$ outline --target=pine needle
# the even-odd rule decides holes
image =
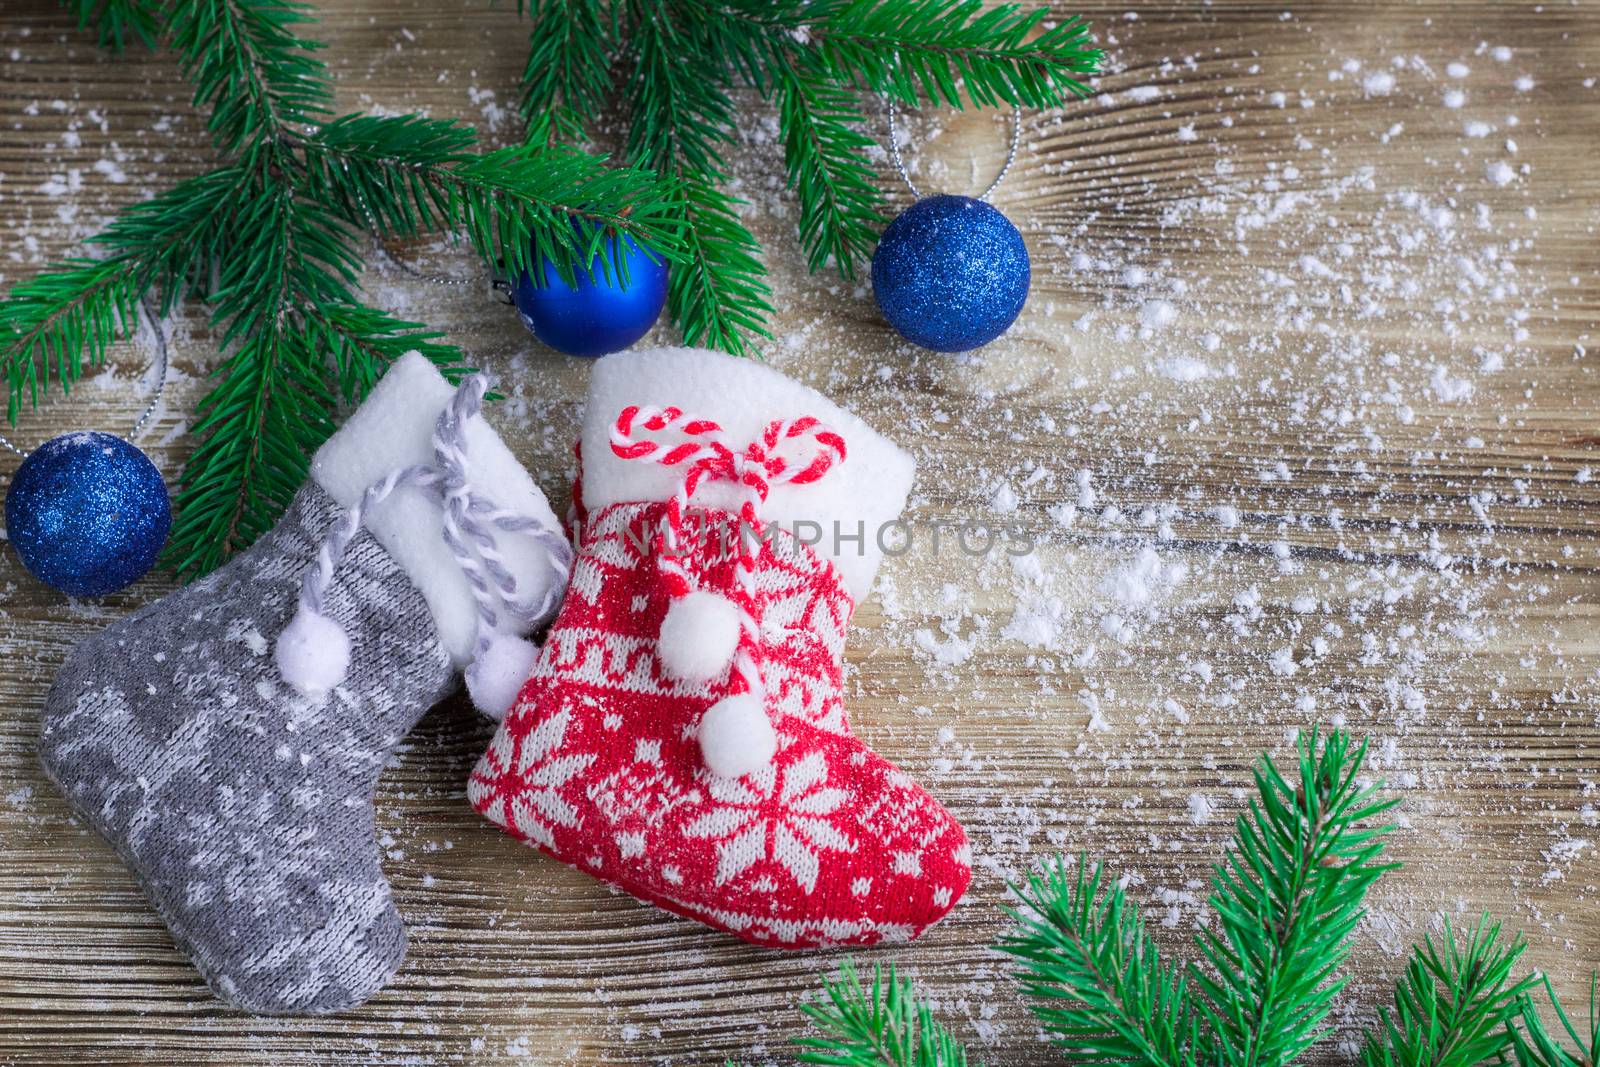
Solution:
[[[685,225],[686,263],[674,266],[669,277],[669,305],[688,345],[704,345],[744,356],[750,352],[748,335],[770,336],[763,322],[772,309],[758,242],[737,217],[737,200],[710,183],[689,177],[682,183],[674,210]]]
[[[684,61],[698,53],[694,26],[676,24],[666,4],[643,0],[629,0],[626,36],[636,47],[635,66],[627,87],[633,110],[627,149],[631,160],[674,181],[679,192],[673,215],[683,224],[687,262],[672,269],[669,284],[668,306],[688,345],[703,344],[738,354],[749,352],[749,333],[767,337],[763,319],[772,310],[758,243],[735,212],[739,201],[719,188],[727,180],[720,154],[733,143],[734,112],[725,68]]]
[[[360,401],[377,383],[392,362],[415,350],[433,363],[447,380],[456,383],[473,371],[458,348],[440,341],[444,335],[419,323],[406,321],[358,304],[332,303],[306,312],[307,329],[314,348],[327,353],[337,372],[340,398],[349,405]]]
[[[238,218],[243,238],[225,265],[214,301],[213,324],[225,347],[237,347],[212,377],[216,384],[200,404],[197,421],[190,432],[198,443],[184,470],[177,495],[177,515],[168,540],[167,557],[179,574],[204,574],[255,541],[281,515],[308,474],[310,453],[332,432],[333,397],[324,380],[318,352],[304,323],[303,310],[344,300],[361,262],[338,240],[323,207],[298,198],[281,185],[250,201]]]
[[[1165,963],[1121,887],[1081,856],[1075,865],[1059,859],[1018,890],[1017,928],[997,947],[1024,962],[1019,978],[1039,1017],[1069,1062],[1187,1067],[1193,1064],[1288,1064],[1313,1043],[1342,980],[1338,975],[1367,890],[1390,867],[1377,863],[1385,828],[1370,823],[1391,806],[1358,780],[1364,746],[1352,749],[1347,735],[1335,731],[1321,744],[1315,731],[1299,745],[1298,781],[1291,786],[1267,757],[1255,774],[1257,797],[1237,823],[1235,842],[1227,860],[1215,869],[1211,902],[1218,922],[1195,939],[1208,966],[1183,969]]]
[[[1209,1026],[1214,1047],[1204,1058],[1233,1067],[1279,1067],[1294,1060],[1320,1036],[1322,1023],[1345,980],[1336,973],[1349,951],[1348,939],[1363,916],[1366,890],[1393,865],[1380,864],[1381,836],[1391,828],[1370,823],[1396,802],[1374,799],[1375,787],[1363,785],[1358,776],[1366,745],[1352,748],[1348,735],[1334,730],[1322,745],[1315,730],[1298,745],[1299,782],[1291,786],[1268,757],[1254,774],[1258,796],[1236,823],[1234,843],[1225,861],[1214,869],[1210,904],[1217,916],[1217,927],[1203,930],[1197,939],[1208,966],[1191,972],[1202,995],[1197,1003]]]
[[[850,93],[833,85],[817,73],[786,62],[774,72],[790,187],[796,190],[800,204],[799,235],[813,273],[832,260],[841,278],[854,280],[858,261],[867,260],[876,245],[879,231],[888,221],[884,214],[884,198],[865,156],[873,141],[862,132],[865,120]]]
[[[580,270],[612,271],[609,234],[621,232],[669,258],[688,263],[682,191],[652,174],[567,149],[520,146],[484,153],[470,127],[412,116],[324,120],[332,93],[316,42],[295,35],[311,19],[309,6],[290,0],[66,0],[108,36],[148,25],[142,16],[158,12],[225,163],[127,210],[91,242],[105,258],[69,260],[13,287],[0,304],[0,368],[8,384],[8,413],[14,421],[24,397],[36,404],[53,376],[65,390],[132,327],[138,301],[155,292],[165,315],[186,295],[205,299],[223,357],[190,430],[196,444],[180,478],[167,559],[183,575],[208,572],[272,526],[306,477],[310,454],[331,433],[338,404],[359,402],[397,356],[418,349],[454,379],[466,372],[460,352],[433,330],[363,306],[357,297],[363,260],[353,242],[362,230],[408,237],[431,231],[461,232],[493,269],[519,273],[548,259],[568,281]]]
[[[1517,1067],[1595,1067],[1600,1061],[1600,971],[1591,973],[1588,1002],[1588,1027],[1580,1032],[1555,993],[1548,976],[1541,976],[1534,984],[1542,986],[1560,1028],[1560,1033],[1553,1033],[1546,1025],[1533,998],[1525,993],[1521,999],[1519,1025],[1511,1027]]]
[[[199,405],[199,416],[191,432],[199,442],[185,466],[177,497],[178,513],[167,548],[167,559],[179,574],[194,575],[208,572],[264,534],[281,515],[308,474],[310,453],[332,433],[332,397],[322,386],[308,339],[285,323],[248,338],[212,376],[215,385]]]
[[[596,118],[613,88],[610,73],[610,52],[614,44],[614,19],[601,0],[531,0],[530,51],[522,77],[523,90],[520,108],[526,127],[526,143],[548,147],[560,143],[578,144],[586,138],[586,126]]]
[[[862,982],[852,961],[843,961],[837,979],[823,979],[825,1001],[802,1005],[802,1010],[822,1033],[796,1039],[800,1062],[835,1067],[965,1067],[969,1059],[965,1047],[947,1028],[935,1019],[929,1005],[915,996],[910,980],[899,978],[892,966],[885,971],[875,966],[870,987]]]
[[[76,15],[80,29],[95,28],[100,47],[120,53],[132,39],[136,39],[148,47],[154,47],[160,34],[161,19],[157,3],[153,0],[63,0],[63,4]]]
[[[1097,71],[1101,56],[1081,19],[1054,20],[1045,6],[1028,10],[1009,4],[986,8],[980,0],[565,0],[532,0],[533,41],[523,79],[523,109],[529,142],[579,141],[597,120],[612,86],[613,51],[627,70],[628,157],[674,181],[681,191],[677,217],[685,226],[688,263],[674,268],[668,306],[686,339],[746,355],[753,336],[765,336],[771,296],[757,241],[739,218],[723,155],[734,146],[741,110],[732,94],[738,82],[777,103],[789,185],[799,201],[798,233],[812,272],[831,264],[846,281],[856,278],[885,222],[884,198],[871,165],[863,93],[895,97],[908,104],[1060,106],[1089,92],[1085,77]]]
[[[1464,946],[1459,943],[1447,917],[1439,945],[1430,936],[1416,948],[1395,991],[1393,1010],[1382,1009],[1378,1029],[1367,1037],[1360,1057],[1364,1067],[1468,1067],[1498,1059],[1512,1046],[1513,1036],[1507,1025],[1517,1013],[1533,980],[1512,981],[1511,971],[1527,947],[1519,937],[1502,944],[1499,927],[1485,914],[1471,932]]]
[[[198,444],[181,478],[169,557],[183,574],[206,572],[271,526],[304,476],[309,454],[329,433],[337,403],[358,401],[398,353],[415,347],[452,372],[462,370],[460,353],[433,331],[362,306],[356,295],[363,261],[351,242],[361,229],[402,239],[439,231],[462,234],[491,268],[514,276],[548,262],[568,282],[581,270],[615,276],[611,236],[621,232],[672,261],[668,303],[686,341],[748,354],[772,308],[760,246],[742,220],[723,157],[737,145],[736,81],[778,102],[790,184],[798,195],[800,237],[813,271],[830,262],[848,279],[869,254],[883,217],[858,90],[958,102],[1059,102],[1084,89],[1074,77],[1099,61],[1075,19],[1045,28],[1043,12],[958,0],[532,0],[532,38],[522,104],[531,144],[482,153],[470,127],[412,116],[327,118],[334,93],[316,41],[299,36],[313,15],[301,0],[62,0],[109,45],[165,39],[177,54],[223,163],[215,170],[128,210],[92,241],[104,258],[68,260],[13,288],[0,304],[0,359],[13,421],[24,397],[36,404],[52,377],[66,389],[130,329],[136,304],[153,291],[166,314],[185,295],[206,299],[224,357],[192,429]],[[557,145],[582,140],[615,89],[613,52],[628,69],[622,93],[632,108],[625,168]]]
[[[296,37],[295,28],[315,21],[309,5],[291,0],[170,0],[163,14],[185,77],[194,85],[194,105],[211,109],[207,127],[223,152],[235,152],[253,139],[282,137],[328,113],[333,91],[322,62],[314,57],[322,44]]]
[[[0,303],[0,364],[8,384],[7,417],[14,425],[25,396],[34,407],[52,375],[67,392],[86,366],[99,366],[112,343],[132,330],[137,305],[152,289],[160,293],[164,311],[196,283],[222,247],[233,195],[245,179],[242,170],[224,169],[192,179],[127,210],[106,230],[90,240],[107,258],[68,260],[14,286]]]
[[[1213,874],[1215,925],[1196,938],[1208,967],[1183,969],[1163,961],[1131,901],[1100,865],[1058,858],[1016,889],[1015,928],[995,947],[1019,961],[1018,980],[1035,1013],[1068,1063],[1168,1067],[1293,1063],[1327,1030],[1321,1025],[1344,980],[1337,975],[1369,886],[1395,865],[1378,863],[1386,827],[1373,822],[1394,805],[1359,778],[1366,746],[1335,730],[1324,740],[1314,731],[1298,744],[1298,779],[1292,786],[1265,755],[1255,777],[1258,796],[1239,820],[1231,853]],[[1484,915],[1462,941],[1447,919],[1442,936],[1417,946],[1377,1027],[1366,1035],[1360,1057],[1363,1067],[1470,1067],[1491,1063],[1521,1067],[1596,1067],[1600,1044],[1600,971],[1590,976],[1588,1028],[1580,1030],[1555,994],[1548,977],[1512,979],[1526,946],[1520,937],[1502,940],[1500,926]],[[806,1063],[899,1067],[964,1062],[965,1052],[906,981],[877,970],[869,989],[847,962],[837,980],[825,982],[826,1001],[801,1007],[822,1033],[795,1039]],[[1549,1027],[1530,993],[1542,984],[1557,1026]]]
[[[1163,962],[1134,905],[1117,882],[1105,876],[1104,869],[1081,856],[1075,864],[1058,857],[1016,891],[1022,906],[1008,910],[1018,925],[996,948],[1023,961],[1019,981],[1035,1012],[1068,1062],[1082,1064],[1143,1064],[1152,1067],[1183,1067],[1194,1062],[1198,1019],[1191,1004],[1188,982],[1181,968]]]
[[[1036,108],[1060,107],[1091,92],[1082,77],[1096,73],[1104,53],[1091,46],[1087,23],[1077,18],[1054,19],[1048,7],[1025,9],[1015,4],[988,5],[979,0],[830,0],[820,5],[799,5],[812,40],[829,67],[874,93],[891,94],[910,107],[924,100],[960,108],[964,98],[981,107],[1010,104]],[[739,0],[747,6],[759,7],[757,0]]]
[[[610,234],[623,233],[671,261],[686,262],[676,189],[643,169],[607,167],[604,160],[569,149],[521,145],[481,154],[472,151],[476,139],[469,127],[411,116],[385,118],[349,115],[325,126],[306,144],[307,186],[311,195],[335,205],[346,222],[361,228],[376,223],[381,235],[409,237],[428,230],[463,231],[485,263],[514,277],[548,259],[569,283],[578,269],[606,274],[613,270]]]

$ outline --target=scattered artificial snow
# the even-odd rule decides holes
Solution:
[[[913,522],[953,519],[1024,529],[1038,544],[1025,556],[912,553],[889,561],[874,599],[858,613],[844,702],[853,709],[901,701],[912,725],[888,727],[869,710],[851,722],[967,819],[979,865],[973,913],[1044,853],[1115,852],[1134,893],[1164,925],[1181,931],[1206,914],[1204,873],[1247,795],[1254,748],[1320,721],[1375,736],[1370,771],[1408,795],[1396,847],[1431,848],[1423,834],[1465,837],[1490,818],[1508,828],[1483,876],[1487,897],[1557,953],[1569,922],[1548,910],[1543,885],[1591,907],[1599,788],[1576,752],[1536,763],[1502,738],[1525,731],[1555,752],[1596,718],[1600,676],[1555,636],[1579,624],[1569,592],[1549,579],[1549,539],[1557,511],[1592,506],[1595,469],[1548,459],[1552,428],[1537,419],[1551,361],[1594,360],[1578,307],[1594,276],[1554,276],[1543,256],[1548,238],[1593,241],[1593,229],[1558,233],[1580,210],[1552,212],[1540,176],[1551,128],[1532,74],[1517,72],[1510,47],[1323,55],[1265,70],[1198,51],[1153,60],[1139,22],[1114,25],[1109,96],[1056,115],[1029,115],[1017,171],[995,198],[1031,240],[1036,289],[1014,332],[981,352],[953,359],[886,345],[873,323],[870,287],[804,271],[775,120],[758,110],[730,155],[734,188],[768,258],[783,337],[764,349],[770,363],[842,399],[915,452],[920,468]],[[26,189],[0,178],[0,196],[32,200],[0,246],[10,276],[33,271],[106,223],[105,196],[127,204],[167,169],[149,153],[192,148],[196,120],[177,104],[133,147],[126,122],[45,97],[16,110],[71,125]],[[553,499],[566,487],[585,366],[538,350],[511,316],[462,311],[462,291],[430,289],[381,264],[365,277],[373,301],[410,319],[456,325],[512,395],[491,412]],[[962,959],[956,972],[927,976],[951,1018],[1010,1049],[1034,1033],[994,965]],[[1434,908],[1478,909],[1489,899],[1414,901],[1392,880],[1379,887],[1361,951],[1405,952]],[[192,379],[178,382],[148,443],[169,453],[214,361],[201,314],[178,326]],[[515,86],[450,71],[465,116],[501,144],[516,134]],[[929,137],[911,157],[928,187],[982,188],[976,163]],[[409,250],[432,269],[472,275],[471,258],[441,239]],[[658,1006],[628,1002],[610,1035],[648,1044]],[[1063,136],[1134,129],[1149,142],[1046,151]],[[478,1040],[481,1054],[532,1055],[533,1040],[504,1034]],[[1236,75],[1202,107],[1180,102],[1212,76]],[[1524,788],[1534,776],[1560,776],[1564,806]],[[12,808],[40,807],[31,787],[0,781]],[[401,115],[412,99],[393,90],[369,110]],[[1069,191],[1060,202],[1039,196],[1056,173]],[[958,120],[936,112],[918,118],[936,134]],[[1535,700],[1520,669],[1553,681]],[[128,356],[122,374],[94,384],[129,389]],[[264,654],[259,633],[229,636]],[[94,606],[63,608],[99,625]],[[646,343],[675,340],[663,326]]]
[[[1205,362],[1189,356],[1175,356],[1158,362],[1157,369],[1160,374],[1172,380],[1182,382],[1196,382],[1211,376],[1214,372],[1210,365]]]
[[[1369,96],[1387,96],[1394,90],[1396,82],[1393,74],[1382,69],[1369,74],[1363,79],[1362,86],[1364,93]]]
[[[1158,330],[1170,325],[1177,318],[1177,311],[1175,307],[1170,301],[1163,299],[1157,299],[1146,302],[1140,309],[1139,317],[1142,324],[1153,330]]]

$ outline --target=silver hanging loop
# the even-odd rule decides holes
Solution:
[[[921,199],[923,195],[913,181],[904,162],[896,136],[898,108],[893,95],[886,95],[889,132],[889,146],[891,158],[897,172],[915,198]],[[999,172],[985,191],[977,199],[986,203],[1002,182],[1015,161],[1020,145],[1021,117],[1021,106],[1013,105],[1012,122],[1007,157]]]
[[[456,287],[464,287],[477,284],[477,277],[434,274],[425,272],[391,252],[385,243],[377,219],[364,199],[357,197],[377,252],[383,259],[414,279],[433,285]],[[347,162],[342,165],[348,174],[349,167]]]

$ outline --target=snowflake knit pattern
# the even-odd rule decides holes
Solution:
[[[569,550],[541,493],[478,412],[489,382],[474,374],[454,388],[418,353],[397,360],[345,425],[317,451],[310,478],[277,525],[224,567],[80,643],[60,671],[44,707],[40,744],[44,768],[80,817],[105,837],[133,872],[165,924],[218,996],[255,1013],[314,1014],[347,1010],[379,992],[403,963],[407,936],[382,870],[372,805],[380,772],[422,714],[456,687],[461,665],[480,673],[486,655],[509,684],[476,687],[504,699],[478,703],[504,709],[526,677],[533,650],[521,637],[548,618],[565,582]]]
[[[832,565],[784,530],[754,540],[741,535],[758,510],[698,512],[700,537],[687,537],[684,503],[695,487],[686,470],[686,489],[670,500],[618,503],[582,519],[578,559],[565,602],[527,685],[472,775],[467,794],[477,810],[518,838],[641,899],[760,944],[788,948],[908,940],[944,916],[970,880],[970,850],[960,825],[914,781],[850,734],[841,696],[844,638],[855,604]],[[743,626],[728,669],[709,681],[684,678],[663,665],[661,631],[668,614],[688,589],[717,593],[742,608]],[[774,751],[757,769],[736,777],[710,772],[701,734],[705,713],[734,693],[757,692],[775,733]],[[760,479],[761,471],[727,461],[701,478]],[[678,428],[693,436],[706,420],[684,420]],[[783,466],[762,455],[769,473]],[[815,419],[783,425],[812,428]],[[629,443],[612,445],[626,459]]]
[[[327,700],[300,699],[282,683],[272,663],[271,637],[283,630],[295,609],[302,571],[343,511],[318,487],[308,484],[276,527],[228,565],[79,644],[60,672],[45,707],[40,749],[45,769],[78,814],[116,847],[181,947],[220,997],[256,1013],[323,1013],[351,1008],[383,987],[405,958],[406,934],[381,868],[372,803],[380,770],[421,715],[456,686],[455,675],[422,596],[376,540],[363,530],[351,541],[324,610],[358,638],[347,682]]]

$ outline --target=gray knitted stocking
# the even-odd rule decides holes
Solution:
[[[315,483],[307,483],[280,524],[229,565],[78,645],[59,675],[45,708],[41,747],[45,768],[78,813],[114,845],[179,943],[218,995],[250,1011],[321,1014],[358,1004],[381,988],[405,957],[405,932],[380,866],[372,803],[376,780],[387,759],[425,711],[453,689],[456,676],[423,596],[374,537],[363,529],[350,543],[322,610],[352,638],[352,656],[344,681],[322,699],[307,699],[282,682],[273,660],[273,643],[296,610],[302,574],[343,512]]]

